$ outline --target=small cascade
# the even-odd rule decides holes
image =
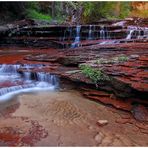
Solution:
[[[64,30],[64,35],[62,39],[62,41],[65,41],[66,37],[66,34],[67,30]]]
[[[139,30],[137,32],[137,39],[140,39],[141,37],[141,32],[143,31]]]
[[[31,72],[23,72],[24,78],[26,80],[31,80]]]
[[[45,74],[44,72],[38,72],[36,73],[37,77],[37,81],[44,82],[48,82],[54,85],[58,84],[57,83],[57,78],[55,76],[48,73],[49,74]]]
[[[100,39],[105,39],[105,31],[104,26],[101,26],[100,33]]]
[[[93,39],[92,36],[92,25],[90,25],[89,28],[88,40],[92,40]]]
[[[100,29],[100,39],[110,39],[110,36],[108,31],[107,28],[106,28],[103,26],[101,26]]]
[[[126,39],[132,39],[132,35],[134,32],[134,30],[130,30],[128,35],[127,35]]]
[[[21,66],[19,65],[8,65],[4,64],[2,65],[1,65],[0,69],[0,73],[16,73],[18,68]]]
[[[143,38],[144,38],[148,39],[148,28],[144,28],[143,33]]]
[[[70,26],[69,25],[68,30],[69,34],[68,39],[70,41],[72,37],[72,27]]]
[[[141,39],[148,38],[148,28],[144,27],[129,26],[128,26],[128,33],[126,39],[133,39],[131,38],[137,39]]]
[[[9,65],[4,64],[0,66],[0,102],[12,98],[12,96],[25,92],[39,91],[42,90],[53,90],[59,86],[59,81],[57,77],[57,76],[42,72],[37,72],[31,73],[30,70],[34,66],[32,65]],[[17,71],[20,69],[25,69],[25,71],[21,74]],[[36,77],[32,78],[32,75]],[[34,65],[35,66],[34,69],[36,66]]]
[[[81,25],[77,25],[76,30],[76,36],[74,41],[71,46],[71,48],[79,47],[80,45],[80,35]]]

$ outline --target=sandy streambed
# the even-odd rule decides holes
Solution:
[[[78,91],[74,90],[64,90],[66,91],[48,92],[44,92],[32,94],[24,94],[20,95],[15,99],[5,104],[6,105],[1,104],[0,129],[0,145],[3,146],[68,146],[147,146],[148,144],[147,140],[148,136],[145,129],[145,133],[142,133],[138,127],[134,125],[138,123],[127,113],[115,110],[111,108],[95,102],[88,100],[81,95]],[[123,124],[115,122],[123,116],[133,122],[130,123]],[[107,120],[108,124],[104,126],[99,126],[96,124],[98,120]]]

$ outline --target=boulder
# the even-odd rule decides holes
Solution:
[[[134,105],[132,111],[133,115],[135,119],[140,121],[144,121],[148,122],[148,109],[142,105]]]
[[[80,56],[68,56],[64,57],[60,57],[58,60],[59,63],[65,66],[79,66],[77,65],[81,63],[80,60],[81,59]]]

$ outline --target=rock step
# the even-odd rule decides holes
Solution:
[[[65,31],[67,32],[59,31],[60,32],[56,31],[57,32],[51,31],[29,31],[31,32],[24,31],[20,31],[15,33],[9,34],[12,36],[24,36],[29,37],[27,36],[46,37],[52,37],[67,38],[75,38],[76,34],[75,36],[75,32],[72,32],[72,33]],[[122,30],[120,31],[114,31],[104,32],[104,38],[121,38],[126,38],[127,34],[127,31],[122,31]],[[102,34],[98,31],[92,31],[91,37],[92,39],[95,38],[103,38],[101,35]],[[83,31],[81,32],[80,33],[80,37],[84,39],[87,39],[89,36],[89,32]]]
[[[76,30],[76,27],[78,26],[74,25],[71,26],[59,25],[54,26],[56,25],[50,25],[48,26],[35,26],[27,27],[23,28],[23,30],[32,31],[51,31],[64,30],[68,30],[73,29],[71,30]],[[121,26],[113,26],[107,25],[109,26],[104,26],[105,31],[106,29],[109,30],[123,29],[123,27]],[[102,29],[103,26],[101,25],[91,25],[92,27],[92,31],[93,29],[98,30]],[[90,25],[81,25],[81,29],[88,30],[90,29]]]
[[[62,39],[64,38],[50,37],[7,37],[0,40],[0,45],[3,46],[10,45],[27,46],[31,46],[38,47],[36,46],[42,47],[40,46],[47,47],[45,46],[49,47],[49,46],[57,48],[70,48],[73,42],[74,42],[74,38],[68,38]],[[125,39],[121,39],[111,40],[112,39],[106,40],[99,39],[95,40],[88,40],[85,38],[79,42],[80,47],[81,46],[87,46],[99,44],[105,42],[110,43],[109,45],[115,44],[126,43],[143,43],[147,42],[147,40],[139,39],[133,39],[129,40]],[[104,44],[101,45],[104,46]]]

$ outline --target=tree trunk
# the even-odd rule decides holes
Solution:
[[[55,17],[55,2],[53,0],[52,5],[52,17]]]

